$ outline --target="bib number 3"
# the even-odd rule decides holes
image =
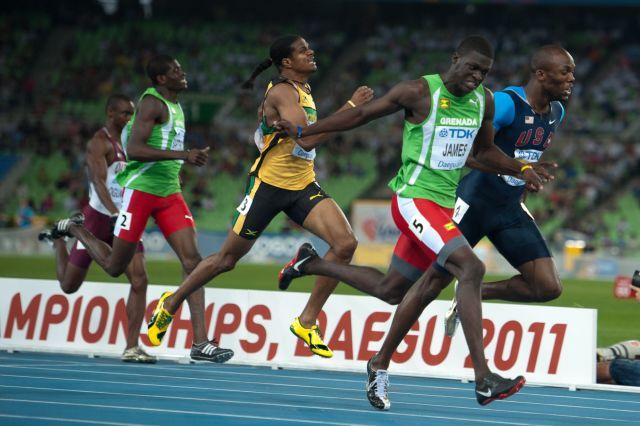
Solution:
[[[246,215],[248,211],[249,211],[253,200],[252,199],[248,194],[243,200],[239,206],[237,207],[237,211],[242,215]]]

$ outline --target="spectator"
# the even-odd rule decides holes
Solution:
[[[597,383],[614,384],[629,386],[640,386],[640,341],[636,340],[630,340],[628,341],[620,342],[608,347],[597,349]],[[636,293],[636,297],[640,302],[640,293]]]
[[[33,216],[34,218],[35,212],[33,206],[33,202],[31,199],[21,198],[19,204],[19,208],[17,213],[18,219],[17,217],[18,226],[21,228],[28,228],[32,226]]]
[[[42,214],[46,214],[52,210],[54,206],[54,200],[53,196],[51,192],[49,192],[43,199],[41,202],[40,209],[40,213]]]

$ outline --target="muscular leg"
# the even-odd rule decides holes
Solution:
[[[120,275],[124,272],[135,253],[137,247],[137,243],[131,243],[114,236],[113,247],[97,238],[82,226],[76,225],[71,225],[69,229],[69,233],[83,243],[93,260],[97,263],[111,276],[116,277]]]
[[[126,341],[126,349],[137,346],[146,307],[146,294],[148,283],[148,278],[145,266],[143,252],[137,252],[127,268],[125,273],[131,285],[126,306],[126,310],[128,322],[128,327]]]
[[[481,293],[480,289],[485,271],[484,265],[477,257],[469,246],[463,246],[451,254],[445,265],[447,270],[451,272],[459,281],[456,296],[458,300],[458,312],[470,355],[473,363],[476,383],[480,383],[482,379],[490,373],[484,353],[483,339]]]
[[[484,356],[481,303],[480,294],[480,287],[484,273],[484,265],[475,255],[469,246],[464,245],[458,248],[448,257],[445,266],[459,281],[457,293],[458,301],[458,309],[463,329],[474,367],[476,381],[480,381],[490,372]],[[394,351],[428,304],[437,297],[441,290],[447,286],[451,279],[450,275],[442,273],[431,267],[410,290],[399,305],[394,316],[390,330],[380,351],[371,363],[374,370],[387,369]]]
[[[69,254],[67,248],[66,243],[62,237],[57,239],[53,240],[53,247],[55,252],[56,266],[56,273],[58,281],[62,284],[64,278],[68,263],[69,258]]]
[[[549,257],[535,259],[520,265],[517,269],[521,273],[506,280],[482,284],[482,299],[496,299],[519,302],[545,302],[555,299],[560,296],[562,289],[562,285],[553,258]]]
[[[413,325],[418,319],[428,304],[435,300],[440,293],[451,282],[451,276],[443,273],[432,267],[430,267],[411,288],[407,291],[406,295],[399,304],[392,320],[392,323],[381,348],[377,355],[373,359],[371,364],[374,370],[387,370],[393,354]],[[389,269],[398,275],[400,274],[392,268]]]
[[[391,266],[385,275],[377,269],[370,267],[347,265],[326,260],[326,259],[319,258],[308,262],[301,268],[305,274],[320,275],[333,278],[337,281],[341,281],[354,288],[390,304],[395,305],[400,302],[411,286],[412,282],[392,267]]]
[[[311,211],[303,223],[303,227],[316,235],[329,244],[330,248],[324,257],[325,261],[340,264],[348,264],[351,260],[357,246],[357,241],[349,224],[344,214],[333,199],[327,198],[318,203]],[[316,323],[316,319],[328,298],[336,288],[338,281],[335,277],[319,275],[316,280],[315,286],[307,303],[299,317],[301,325],[308,328]]]
[[[197,241],[195,229],[191,227],[187,227],[177,230],[166,238],[168,242],[180,260],[183,270],[183,276],[187,276],[193,272],[202,259],[197,248]],[[208,340],[206,333],[206,327],[204,319],[204,290],[201,286],[196,288],[186,296],[189,305],[193,334],[193,341],[197,344]]]
[[[69,255],[65,241],[61,238],[53,241],[56,260],[56,274],[61,288],[64,293],[69,294],[76,292],[85,280],[88,270],[69,263]]]
[[[251,248],[256,240],[248,240],[240,237],[232,231],[230,231],[220,251],[205,258],[198,264],[186,278],[173,295],[166,299],[164,306],[169,313],[173,314],[184,300],[190,295],[210,281],[219,274],[232,270],[239,259],[241,259]]]

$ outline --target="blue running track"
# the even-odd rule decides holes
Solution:
[[[546,425],[639,424],[640,398],[638,393],[588,390],[571,391],[563,388],[526,386],[511,398],[482,407],[476,403],[473,384],[450,380],[391,376],[390,398],[392,402],[391,410],[383,413],[371,407],[365,397],[365,363],[361,374],[328,371],[278,370],[262,367],[207,364],[180,364],[164,360],[154,365],[127,364],[111,358],[98,358],[42,353],[0,353],[0,425],[47,425],[76,424],[111,425],[274,425],[301,424],[336,425],[458,425],[463,424]]]

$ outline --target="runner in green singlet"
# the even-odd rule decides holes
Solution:
[[[394,351],[428,304],[437,297],[441,287],[429,284],[435,280],[450,281],[450,274],[458,278],[458,310],[474,367],[477,401],[483,405],[517,392],[526,382],[522,375],[512,380],[503,378],[490,371],[484,356],[480,288],[485,268],[452,221],[456,187],[467,158],[471,154],[488,170],[507,175],[515,175],[525,180],[531,190],[540,190],[543,181],[533,168],[505,155],[493,142],[493,94],[481,84],[493,63],[493,48],[487,40],[476,35],[464,38],[454,53],[449,71],[441,75],[429,75],[415,80],[401,82],[382,97],[367,104],[335,115],[303,128],[284,121],[277,123],[277,127],[298,138],[316,134],[351,129],[372,120],[401,110],[405,111],[401,168],[390,184],[395,193],[392,202],[392,215],[401,232],[389,270],[386,275],[373,268],[337,264],[320,259],[309,244],[304,244],[293,259],[280,273],[280,288],[286,288],[292,279],[304,275],[315,274],[333,277],[373,295],[392,287],[398,294],[384,299],[399,304],[387,336],[380,351],[367,364],[368,378],[367,397],[373,406],[380,409],[389,409],[387,369]],[[417,277],[407,278],[415,265],[426,271],[412,286]],[[406,282],[405,286],[384,284]],[[539,168],[544,178],[549,177],[543,169]],[[464,307],[459,306],[464,298]]]
[[[123,187],[122,206],[115,222],[113,248],[101,241],[82,226],[82,217],[75,216],[56,222],[55,231],[60,235],[73,236],[82,242],[93,259],[110,275],[117,276],[123,273],[133,256],[149,218],[153,217],[167,241],[179,258],[185,275],[189,274],[201,260],[196,241],[195,225],[193,217],[182,196],[179,181],[179,172],[184,162],[197,166],[205,165],[208,158],[208,148],[184,150],[185,118],[178,100],[178,94],[187,88],[186,74],[177,60],[165,55],[158,55],[151,59],[147,65],[146,70],[153,86],[145,91],[141,97],[133,117],[123,132],[122,142],[127,155],[127,166],[117,177],[118,183]],[[207,339],[204,317],[204,291],[200,288],[188,297],[193,331],[192,359],[216,362],[225,362],[233,356],[233,351],[219,347],[216,341]]]

